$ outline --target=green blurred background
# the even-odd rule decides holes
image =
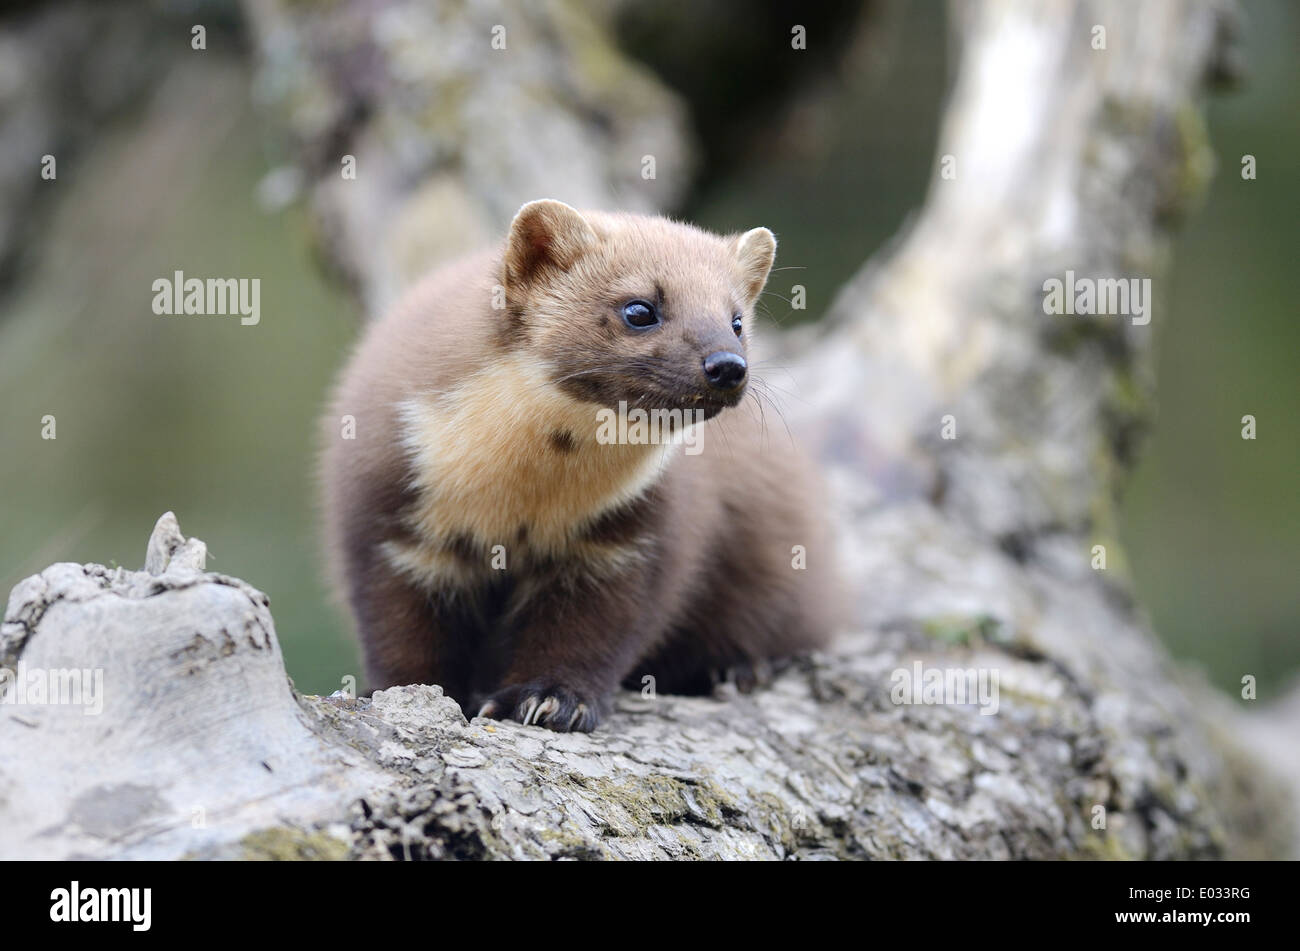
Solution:
[[[180,92],[161,91],[93,130],[93,145],[60,164],[57,182],[36,181],[33,212],[42,224],[0,300],[0,590],[59,559],[139,567],[154,519],[167,509],[210,547],[209,569],[242,577],[269,593],[290,674],[306,692],[330,692],[359,670],[354,646],[324,588],[314,514],[313,460],[316,415],[361,317],[350,294],[324,275],[310,249],[308,215],[298,206],[268,212],[257,192],[280,158],[265,143],[275,140],[251,106],[249,61],[236,52],[211,51]],[[1179,657],[1203,664],[1214,682],[1233,692],[1243,673],[1256,674],[1265,699],[1300,665],[1300,504],[1295,239],[1300,209],[1300,79],[1296,46],[1300,8],[1281,0],[1248,4],[1243,45],[1247,84],[1210,104],[1210,134],[1221,165],[1204,208],[1180,238],[1157,316],[1160,415],[1124,505],[1124,529],[1137,590],[1158,631]],[[704,87],[726,69],[692,71],[689,58],[652,44],[654,17],[628,17],[624,40],[693,105],[706,162],[683,216],[721,231],[766,224],[779,234],[784,278],[808,287],[808,315],[821,314],[840,285],[917,207],[930,180],[937,119],[948,74],[946,28],[941,4],[884,4],[873,48],[856,52],[857,69],[802,76],[774,109],[765,91],[743,108]],[[244,328],[233,318],[171,320],[151,314],[151,281],[178,268],[194,276],[260,276],[262,323]],[[1258,159],[1258,181],[1241,181],[1238,162],[1246,152]],[[1258,440],[1239,439],[1241,415],[1258,418]],[[42,416],[56,417],[57,439],[41,439]]]

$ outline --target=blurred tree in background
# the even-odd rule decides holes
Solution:
[[[331,378],[363,317],[355,298],[313,259],[310,224],[264,119],[237,4],[24,3],[0,18],[0,340],[0,580],[3,590],[54,560],[139,564],[150,525],[167,508],[211,547],[210,569],[246,578],[269,593],[290,672],[306,692],[331,692],[356,664],[354,648],[324,586],[315,527],[313,469],[316,420]],[[1203,662],[1216,683],[1233,692],[1242,673],[1257,673],[1265,697],[1300,665],[1300,516],[1296,291],[1294,236],[1299,215],[1300,9],[1278,0],[1249,4],[1245,24],[1246,85],[1212,103],[1210,133],[1220,163],[1206,208],[1180,240],[1171,276],[1156,287],[1160,415],[1123,511],[1130,570],[1157,629],[1178,656]],[[778,324],[818,317],[847,277],[904,224],[931,180],[935,126],[948,75],[944,7],[929,3],[829,4],[814,11],[792,4],[716,4],[717,15],[744,28],[688,24],[693,4],[622,4],[616,24],[621,43],[662,77],[690,107],[703,162],[679,215],[723,232],[765,224],[781,237],[778,267],[765,307]],[[244,275],[262,278],[261,324],[160,318],[150,311],[151,281],[179,269],[201,276]],[[788,47],[789,22],[806,23],[818,53],[800,56]],[[717,49],[724,32],[724,56],[701,62],[689,40],[699,34]],[[189,56],[189,27],[208,24],[207,50]],[[807,310],[794,312],[785,301],[794,282],[807,288]],[[1259,439],[1244,443],[1237,436],[1245,413],[1259,420]],[[40,156],[59,156],[57,181],[39,179]],[[1244,153],[1258,159],[1257,181],[1239,176]],[[41,419],[57,420],[57,439],[43,439]],[[866,30],[837,29],[859,15],[869,20]]]

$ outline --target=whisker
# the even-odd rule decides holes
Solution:
[[[760,414],[760,432],[763,448],[766,448],[767,442],[767,425],[765,412],[760,392],[756,389],[750,389],[747,395],[753,396],[756,405],[758,406]]]
[[[764,399],[770,405],[773,410],[781,420],[786,432],[792,448],[795,444],[786,419],[782,410],[777,402],[771,397],[770,392],[760,389],[755,389],[753,392],[761,408]],[[763,387],[768,386],[765,382],[759,381]]]
[[[768,289],[764,291],[761,296],[765,296],[769,295],[777,297],[793,307],[793,303],[790,298],[788,298],[781,294],[773,290]]]
[[[755,378],[752,381],[764,387],[769,394],[773,391],[780,394],[784,398],[795,400],[804,405],[808,405],[808,400],[796,393],[765,380]]]

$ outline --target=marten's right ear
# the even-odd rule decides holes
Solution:
[[[776,249],[776,239],[768,228],[759,227],[746,232],[734,239],[733,245],[741,270],[744,294],[748,305],[752,305],[762,292],[774,262]]]
[[[512,222],[507,242],[504,265],[507,286],[524,285],[534,280],[549,268],[568,269],[586,249],[595,244],[597,238],[592,228],[577,210],[560,201],[545,199],[524,204]]]

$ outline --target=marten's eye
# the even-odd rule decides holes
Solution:
[[[741,315],[738,314],[733,316],[731,324],[733,331],[738,338],[742,336],[743,326],[743,321]]]
[[[622,312],[625,322],[631,327],[637,329],[645,329],[655,326],[661,321],[653,305],[643,300],[632,300],[623,306]]]

